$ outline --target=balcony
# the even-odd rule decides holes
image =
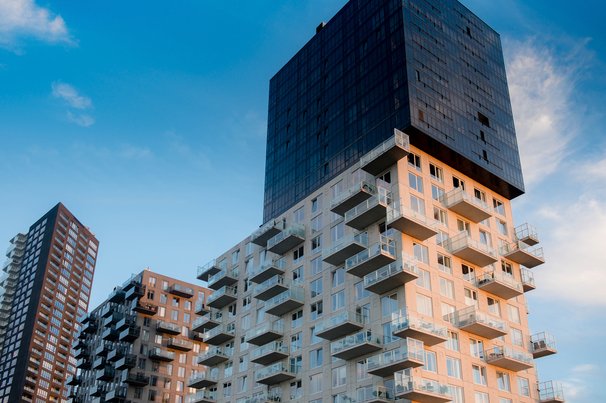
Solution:
[[[128,389],[126,386],[118,386],[113,389],[108,391],[105,397],[105,402],[123,402],[125,398],[126,400]]]
[[[128,354],[130,350],[130,346],[115,346],[107,355],[107,360],[111,362],[114,362]]]
[[[111,327],[104,329],[102,333],[102,338],[107,341],[117,341],[119,336],[119,332],[114,328],[116,327]]]
[[[133,354],[130,354],[126,356],[119,359],[115,364],[116,369],[121,370],[127,369],[131,369],[135,367],[137,363],[137,356]]]
[[[338,313],[316,325],[315,330],[316,336],[324,339],[331,340],[331,341],[363,329],[365,324],[367,323],[368,318],[360,313],[352,311],[342,311],[344,312]]]
[[[127,342],[131,342],[135,340],[139,337],[141,330],[142,329],[138,326],[130,326],[120,332],[119,339],[121,341]]]
[[[346,260],[345,268],[348,273],[358,277],[362,277],[384,266],[396,261],[396,249],[394,240],[384,235],[380,235],[380,241],[374,244],[368,248],[351,257]]]
[[[111,349],[111,347],[109,343],[102,343],[96,347],[95,352],[94,350],[95,355],[100,356],[106,356]]]
[[[498,337],[503,336],[508,333],[508,327],[504,322],[479,311],[475,306],[469,306],[446,316],[451,323],[460,329],[484,338],[490,339],[494,339]]]
[[[122,377],[122,381],[132,386],[139,387],[148,386],[150,378],[144,374],[146,373],[140,372],[132,372],[128,371],[123,373]]]
[[[518,351],[505,347],[496,346],[484,352],[484,361],[488,364],[512,371],[516,372],[528,369],[533,367],[533,358],[528,352]]]
[[[262,346],[255,349],[251,351],[251,357],[250,361],[259,364],[263,365],[267,365],[283,359],[288,358],[289,354],[289,348],[280,341],[274,341]]]
[[[255,381],[262,384],[267,385],[273,385],[296,378],[296,369],[289,365],[285,362],[279,362],[266,367],[259,370],[255,372]]]
[[[214,290],[218,290],[225,286],[232,286],[238,282],[239,274],[239,270],[237,267],[230,269],[225,269],[218,272],[208,278],[208,287]]]
[[[82,348],[75,351],[74,356],[77,359],[83,358],[89,356],[91,352],[90,349]]]
[[[148,354],[150,359],[156,361],[170,362],[174,360],[174,352],[170,352],[165,350],[158,347],[153,347],[155,348],[150,349]]]
[[[357,398],[355,401],[359,403],[386,403],[393,402],[395,399],[392,389],[387,388],[381,385],[368,385],[370,386],[361,387],[356,390],[356,394]]]
[[[137,319],[136,315],[126,315],[116,322],[116,330],[122,331],[123,330],[127,328],[136,324]]]
[[[285,291],[289,288],[285,283],[285,278],[281,275],[276,275],[259,284],[256,284],[254,288],[253,295],[254,298],[259,299],[265,301]]]
[[[81,384],[83,379],[81,375],[75,376],[77,375],[72,375],[67,378],[67,380],[66,384],[72,386],[76,386]]]
[[[284,328],[282,320],[272,322],[266,321],[255,327],[249,330],[246,334],[246,341],[251,344],[261,346],[279,338],[282,338],[284,334]]]
[[[115,375],[115,369],[112,367],[106,367],[104,368],[96,371],[96,374],[95,379],[99,381],[108,381],[113,379]]]
[[[500,250],[500,254],[504,257],[514,262],[522,265],[528,268],[532,268],[545,263],[542,247],[531,247],[521,241],[517,241],[508,245],[504,245]]]
[[[450,253],[479,267],[484,267],[497,261],[496,253],[493,248],[472,239],[469,236],[467,232],[463,231],[453,237],[448,239],[444,242],[444,246]]]
[[[225,263],[225,260],[219,262],[213,259],[213,260],[203,266],[199,266],[197,270],[197,279],[204,281],[208,281],[209,276],[211,276],[215,274],[221,270],[221,263]]]
[[[173,283],[168,287],[167,292],[171,294],[179,296],[185,298],[192,298],[195,294],[195,293],[194,289],[177,283]]]
[[[375,177],[368,175],[362,180],[356,182],[352,187],[336,196],[331,205],[331,211],[342,216],[348,211],[366,200],[378,192],[375,183]]]
[[[267,403],[282,402],[282,393],[281,389],[275,389],[269,392],[259,392],[255,393],[252,397],[246,398],[244,399],[244,403]]]
[[[198,364],[206,366],[215,366],[219,364],[228,360],[233,354],[233,348],[216,347],[212,347],[205,352],[198,356]]]
[[[143,296],[145,292],[145,286],[144,286],[137,282],[132,282],[124,288],[125,290],[125,299],[127,300],[131,300],[139,298]]]
[[[520,241],[529,246],[533,246],[539,243],[538,233],[535,228],[527,223],[524,223],[514,229],[515,236],[518,241]]]
[[[202,316],[207,314],[210,312],[210,308],[202,301],[198,300],[195,305],[195,307],[194,311],[196,315],[198,315]]]
[[[395,395],[396,399],[406,399],[421,403],[441,403],[450,402],[452,399],[449,393],[449,387],[446,385],[442,385],[435,381],[409,375],[407,371],[395,373]]]
[[[108,301],[117,303],[120,302],[124,301],[125,297],[125,292],[122,288],[118,287],[116,287],[109,296]]]
[[[227,325],[222,325],[211,330],[203,334],[203,338],[205,343],[213,345],[219,345],[231,340],[235,338],[235,324],[233,322]]]
[[[546,332],[542,332],[531,336],[530,341],[531,351],[533,358],[540,358],[551,355],[556,354],[557,352],[555,337],[550,334]]]
[[[432,218],[426,217],[424,214],[407,207],[402,204],[396,205],[388,206],[387,211],[387,218],[386,222],[388,227],[396,229],[401,232],[422,241],[426,240],[436,235],[437,233],[438,222]]]
[[[522,266],[521,271],[522,284],[524,292],[532,291],[536,288],[535,284],[534,275],[530,270],[523,267]]]
[[[548,381],[546,382],[539,383],[538,387],[539,391],[539,403],[564,403],[565,401],[563,391],[561,384],[553,381]]]
[[[337,266],[343,263],[348,258],[362,251],[368,247],[368,236],[367,231],[349,236],[342,240],[336,245],[328,249],[323,251],[322,256],[324,261],[330,264]]]
[[[141,303],[135,302],[133,305],[132,309],[137,312],[147,315],[152,316],[157,314],[158,310],[158,306],[150,303]]]
[[[448,337],[446,327],[439,326],[434,323],[409,314],[404,308],[398,312],[392,314],[391,329],[393,335],[402,338],[410,338],[422,341],[427,346],[432,346],[446,341]]]
[[[209,307],[214,308],[221,309],[237,300],[237,291],[235,287],[226,286],[214,292],[207,298],[207,303]]]
[[[111,315],[117,307],[115,304],[110,303],[106,303],[101,309],[100,312],[100,316],[101,318],[105,318]]]
[[[391,203],[391,192],[384,188],[378,187],[378,192],[370,198],[345,213],[345,224],[360,231],[374,223],[386,217],[387,206]]]
[[[283,231],[269,239],[267,243],[267,250],[277,254],[282,255],[304,242],[305,238],[305,229],[304,225],[298,224],[292,224]]]
[[[209,313],[202,317],[197,318],[192,324],[192,330],[198,332],[203,332],[214,328],[218,326],[222,323],[223,317],[223,313],[219,310],[211,309]]]
[[[344,360],[350,360],[368,354],[372,353],[381,349],[381,337],[377,336],[373,336],[370,330],[364,330],[362,331],[339,340],[331,342],[331,355]]]
[[[167,347],[173,349],[181,351],[191,351],[193,348],[193,344],[191,341],[175,338],[169,338],[167,342]]]
[[[218,371],[214,370],[206,371],[201,372],[194,375],[189,379],[187,386],[193,388],[199,389],[213,386],[217,384],[218,378]]]
[[[90,395],[95,397],[99,397],[103,395],[107,392],[108,388],[105,384],[98,383],[92,387],[90,391]],[[94,399],[93,402],[100,402],[103,400],[99,399]]]
[[[482,290],[504,299],[507,300],[523,294],[522,284],[511,275],[507,274],[500,269],[480,275],[477,279],[477,287]]]
[[[286,268],[286,264],[284,258],[274,259],[268,262],[264,262],[260,264],[260,266],[256,268],[251,272],[249,277],[251,281],[258,284],[263,282],[276,275],[283,275]]]
[[[90,334],[94,333],[98,329],[97,320],[95,319],[91,319],[82,325],[82,327],[81,332]]]
[[[80,369],[90,369],[92,366],[91,359],[90,361],[89,357],[86,357],[79,359],[76,364],[76,367]]]
[[[281,316],[298,308],[304,305],[304,289],[298,286],[291,286],[290,289],[268,300],[265,305],[267,313],[276,316]]]
[[[182,327],[176,324],[171,323],[163,321],[158,321],[156,325],[156,330],[158,333],[174,335],[179,335],[182,331]]]
[[[251,242],[262,247],[266,247],[268,240],[276,235],[281,231],[283,226],[281,222],[274,220],[272,220],[264,224],[251,235]]]
[[[401,159],[405,157],[409,154],[410,145],[408,135],[394,128],[394,136],[389,138],[363,156],[360,160],[360,167],[365,171],[375,176],[381,173]]]
[[[466,193],[462,188],[455,188],[442,196],[440,200],[446,208],[466,218],[475,223],[478,223],[492,216],[492,212],[489,206],[483,201]]]
[[[423,366],[425,363],[425,354],[423,341],[407,338],[403,346],[393,350],[387,351],[371,357],[367,358],[367,373],[382,377],[392,376],[395,372],[403,370],[407,368],[414,368]]]
[[[406,256],[402,256],[402,262],[398,261],[392,263],[364,276],[364,286],[367,290],[376,294],[382,294],[399,287],[418,278],[419,272],[418,268],[414,259]]]
[[[186,397],[186,403],[216,403],[218,395],[217,391],[205,390],[201,390],[193,394]]]

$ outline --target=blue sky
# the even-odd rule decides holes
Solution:
[[[226,250],[261,224],[268,80],[313,34],[318,22],[329,19],[346,1],[342,0],[277,1],[273,0],[244,1],[122,2],[112,1],[76,2],[64,0],[0,0],[0,182],[3,191],[0,206],[0,240],[8,240],[61,200],[94,231],[102,243],[91,303],[99,303],[116,283],[147,266],[160,272],[194,281],[195,268]],[[537,361],[541,378],[564,380],[569,403],[606,401],[603,381],[606,377],[604,337],[606,318],[606,264],[600,252],[606,238],[606,33],[602,21],[606,6],[596,0],[587,0],[575,6],[568,1],[464,0],[465,4],[502,35],[528,193],[513,203],[517,222],[533,222],[539,228],[548,263],[534,270],[538,286],[529,296],[532,329],[552,331],[558,338],[560,354]]]

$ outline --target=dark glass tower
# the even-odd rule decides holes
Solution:
[[[393,129],[397,128],[409,134],[411,143],[509,199],[524,193],[524,187],[499,35],[459,2],[454,0],[351,0],[324,26],[319,27],[316,34],[270,81],[264,208],[264,222],[278,215],[355,163],[368,151],[393,134]]]

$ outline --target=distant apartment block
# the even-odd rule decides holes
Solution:
[[[70,354],[78,317],[86,312],[93,279],[98,248],[98,242],[93,233],[59,203],[31,226],[26,234],[18,234],[11,241],[0,282],[2,289],[0,297],[0,402],[58,402],[67,400],[68,389],[65,380],[76,373],[75,358]]]
[[[105,301],[82,318],[82,327],[73,344],[78,374],[70,377],[67,382],[71,387],[70,397],[72,402],[148,402],[152,401],[169,402],[185,402],[190,390],[187,385],[188,379],[201,373],[203,368],[198,361],[198,356],[206,350],[201,334],[195,330],[196,313],[206,312],[205,299],[209,293],[208,289],[150,271],[144,270],[116,288]]]

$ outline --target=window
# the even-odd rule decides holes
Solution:
[[[477,292],[474,290],[466,288],[464,288],[464,290],[465,304],[469,306],[478,306],[478,299]]]
[[[417,294],[417,310],[420,314],[428,316],[433,316],[432,299],[429,297],[421,294]]]
[[[297,328],[301,326],[303,319],[303,311],[301,310],[298,311],[292,314],[291,319],[291,328]]]
[[[296,249],[293,253],[293,263],[296,263],[301,260],[304,256],[304,246],[300,246],[300,247]]]
[[[425,205],[424,200],[413,195],[410,195],[410,206],[412,210],[424,216],[425,216]]]
[[[452,351],[459,351],[460,348],[459,343],[459,338],[458,333],[452,332],[453,331],[448,331],[448,338],[446,344],[446,348]]]
[[[292,274],[293,282],[295,282],[303,280],[304,276],[303,266],[300,266],[293,270]]]
[[[318,196],[311,200],[311,212],[314,213],[320,210],[321,208],[321,196],[323,195],[318,195]]]
[[[322,301],[318,301],[316,302],[311,304],[310,308],[311,310],[311,316],[310,320],[314,320],[322,316],[323,312],[323,303]]]
[[[418,277],[416,281],[416,284],[420,287],[429,290],[431,290],[431,279],[430,272],[426,270],[418,268]]]
[[[453,187],[456,188],[460,188],[464,190],[465,190],[465,185],[464,181],[454,176],[453,177]]]
[[[469,237],[471,233],[470,227],[470,223],[466,221],[459,219],[457,219],[457,228],[459,232],[466,232]]]
[[[498,231],[501,235],[506,236],[508,235],[507,224],[507,223],[501,220],[497,219],[497,227]]]
[[[410,171],[408,175],[409,179],[409,184],[410,188],[415,190],[418,192],[423,193],[423,182],[421,177],[411,172]]]
[[[425,350],[425,363],[423,369],[426,371],[433,372],[437,372],[437,364],[436,353],[432,351]]]
[[[448,385],[449,391],[452,398],[452,403],[464,403],[464,391],[463,387],[451,385]]]
[[[489,118],[480,112],[477,113],[478,120],[483,126],[490,127],[490,125]],[[468,26],[468,34],[470,34],[470,31]]]
[[[470,338],[470,353],[472,357],[479,358],[483,358],[484,349],[483,342],[483,341]]]
[[[305,208],[301,207],[294,211],[293,216],[293,221],[296,223],[302,223],[304,220],[304,209]]]
[[[501,269],[503,273],[512,277],[513,277],[513,269],[511,264],[507,262],[503,261],[501,261]]]
[[[438,167],[430,162],[429,166],[430,174],[431,178],[439,182],[443,182],[443,172],[442,168]]]
[[[368,364],[367,359],[362,359],[356,363],[356,379],[359,381],[369,378],[370,376],[367,371],[368,369]]]
[[[433,211],[433,216],[436,221],[440,222],[443,226],[448,226],[447,218],[447,214],[445,210],[439,208],[434,206]]]
[[[333,200],[343,192],[344,188],[344,184],[342,180],[340,180],[340,181],[334,184],[331,188],[331,196]]]
[[[409,153],[408,156],[408,161],[409,165],[415,167],[415,169],[419,170],[420,172],[421,168],[421,157],[415,154],[411,153]]]
[[[346,366],[340,366],[342,367],[333,368],[332,371],[332,387],[334,388],[342,386],[346,384]]]
[[[431,185],[432,193],[432,199],[437,200],[439,201],[444,194],[445,193],[443,188],[440,187],[433,184]]]
[[[311,299],[321,295],[323,291],[323,284],[321,276],[319,279],[313,280],[310,284]]]
[[[331,228],[331,241],[333,245],[336,245],[344,236],[344,223],[342,220],[341,222]]]
[[[475,283],[475,277],[474,268],[471,267],[464,264],[462,264],[461,267],[463,278],[467,281],[473,283]]]
[[[440,291],[441,295],[451,299],[454,299],[454,285],[453,281],[440,277]]]
[[[530,396],[530,392],[529,379],[518,376],[517,379],[518,387],[518,391],[520,395],[529,397]]]
[[[311,271],[311,276],[316,275],[321,273],[322,271],[322,261],[321,257],[316,257],[310,261]]]
[[[310,369],[312,369],[320,367],[323,365],[323,350],[324,349],[320,348],[319,349],[311,350],[309,353],[309,361]]]
[[[293,352],[300,350],[302,346],[302,340],[301,333],[297,333],[291,336],[290,350]]]
[[[312,219],[310,225],[312,233],[320,232],[322,229],[322,214],[320,214],[318,215]]]
[[[446,356],[446,360],[447,372],[448,376],[451,377],[458,379],[461,379],[461,363],[460,359],[454,358],[455,357]]]
[[[355,297],[356,301],[363,299],[370,296],[372,294],[364,287],[364,283],[365,282],[361,281],[355,284]]]
[[[511,391],[510,378],[508,373],[500,372],[497,371],[497,383],[499,390],[504,391],[510,392]]]
[[[479,237],[480,243],[484,245],[491,246],[491,237],[489,233],[483,230],[479,230]]]
[[[338,292],[333,294],[332,294],[331,298],[332,302],[332,310],[335,311],[344,307],[345,305],[345,292],[346,291],[342,290]]]
[[[512,344],[518,346],[524,346],[523,336],[521,330],[513,328],[511,328],[511,334]]]
[[[421,244],[415,243],[413,243],[413,250],[414,256],[416,260],[429,265],[428,249],[427,247]]]
[[[398,312],[399,309],[397,297],[397,292],[388,296],[381,297],[381,309],[383,317],[387,316],[391,316],[392,313]]]
[[[441,271],[445,273],[452,274],[452,265],[451,258],[442,254],[438,253],[437,256],[438,266],[440,270]]]
[[[505,210],[504,206],[502,202],[496,199],[493,199],[493,205],[495,212],[496,212],[501,215],[505,215]]]
[[[321,247],[321,235],[318,235],[311,240],[311,249],[312,253],[318,252]]]
[[[515,306],[509,305],[508,306],[508,310],[509,318],[512,322],[520,324],[521,323],[520,316],[519,308]]]
[[[489,396],[487,393],[481,392],[476,392],[475,391],[474,396],[475,403],[489,403]]]
[[[343,284],[344,282],[344,278],[345,272],[344,268],[339,268],[332,272],[332,287],[334,288],[339,286]]]
[[[483,385],[485,386],[487,384],[486,379],[486,368],[481,366],[476,365],[472,365],[472,371],[474,384]]]
[[[474,197],[480,201],[484,203],[486,203],[486,193],[476,188],[474,188]]]
[[[488,309],[488,311],[492,314],[496,316],[501,316],[500,303],[499,301],[490,297],[487,297]]]
[[[319,374],[311,375],[310,378],[310,394],[313,394],[318,393],[322,391],[322,383],[323,373],[317,373]]]

